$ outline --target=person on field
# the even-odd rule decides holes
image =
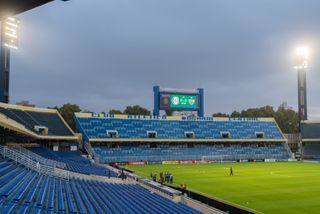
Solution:
[[[183,186],[184,186],[184,196],[187,197],[188,193],[187,195],[188,190],[187,192],[187,186],[185,182]]]
[[[163,172],[160,172],[160,183],[163,184],[164,183],[164,179]]]
[[[230,172],[229,176],[233,176],[233,169],[234,168],[230,167]]]
[[[174,175],[170,174],[170,184],[174,183],[173,182],[173,176]]]
[[[185,182],[183,185],[183,189],[186,190],[187,188],[187,186]]]
[[[169,172],[166,172],[165,175],[165,182],[168,183],[169,183]]]

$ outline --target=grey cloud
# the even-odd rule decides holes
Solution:
[[[170,87],[191,88],[203,87],[205,91],[206,115],[218,111],[229,112],[236,109],[270,104],[276,106],[283,101],[288,101],[289,105],[296,106],[296,76],[292,68],[291,52],[296,44],[311,41],[314,48],[308,79],[309,102],[314,106],[320,105],[317,97],[319,74],[317,70],[320,65],[315,59],[320,55],[315,46],[320,45],[318,23],[320,16],[317,9],[320,5],[319,1],[285,0],[265,0],[261,1],[249,0],[234,1],[190,0],[161,1],[157,0],[112,0],[108,1],[102,0],[76,0],[67,2],[56,1],[20,15],[22,25],[20,46],[20,50],[12,53],[11,92],[12,102],[27,99],[41,106],[60,105],[68,101],[80,104],[82,108],[97,111],[105,111],[112,108],[123,109],[126,105],[139,104],[152,109],[152,86],[156,84]],[[314,107],[311,115],[320,115]]]

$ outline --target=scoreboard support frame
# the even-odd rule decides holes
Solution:
[[[199,117],[204,117],[204,90],[203,88],[191,89],[190,90],[186,89],[187,90],[179,89],[171,89],[166,91],[166,89],[164,89],[159,86],[155,86],[153,87],[154,97],[154,104],[153,115],[156,116],[160,116],[160,110],[164,110],[162,109],[160,109],[160,95],[163,93],[172,94],[179,93],[177,94],[196,95],[198,98],[198,103],[199,105],[197,109],[196,110]],[[179,111],[179,109],[175,109],[178,111]]]

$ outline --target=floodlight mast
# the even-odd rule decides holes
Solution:
[[[15,18],[11,17],[7,17],[6,19],[1,20],[0,25],[1,29],[0,42],[0,102],[9,103],[9,93],[10,61],[10,49],[17,49],[18,43],[18,34],[19,20]]]
[[[302,145],[301,125],[301,121],[303,120],[307,120],[307,102],[306,73],[308,66],[309,51],[308,47],[300,47],[296,49],[296,59],[295,66],[294,66],[297,71],[297,78],[298,84],[297,82],[298,90],[298,127],[299,137],[298,150],[301,155],[303,150],[302,151],[303,143]]]
[[[299,129],[299,133],[301,130],[301,121],[303,120],[307,120],[307,98],[306,77],[306,73],[308,66],[309,51],[308,47],[304,46],[305,47],[300,47],[296,49],[296,59],[295,68],[297,71],[297,76],[298,84],[297,82],[298,88],[298,109]]]

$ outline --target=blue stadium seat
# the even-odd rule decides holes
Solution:
[[[58,114],[49,112],[43,112],[23,110],[11,108],[8,108],[0,107],[0,112],[9,118],[23,125],[30,130],[39,134],[41,134],[34,129],[35,124],[36,125],[40,126],[44,126],[48,128],[48,135],[65,136],[73,136],[73,135],[63,122],[61,119]]]
[[[0,193],[5,192],[5,197],[1,196],[0,205],[0,210],[4,213],[101,213],[113,213],[117,214],[126,213],[183,213],[200,213],[195,210],[182,204],[174,202],[154,193],[150,192],[141,186],[133,184],[116,184],[72,178],[68,180],[38,174],[8,160],[0,158],[0,181],[6,181],[0,184]]]
[[[229,142],[221,143],[194,143],[194,147],[188,147],[186,143],[172,143],[168,144],[157,142],[157,149],[141,143],[129,144],[120,143],[114,148],[107,144],[107,146],[97,146],[93,148],[100,161],[105,163],[118,162],[149,161],[180,160],[200,160],[204,159],[213,160],[232,160],[265,159],[287,159],[291,157],[291,153],[286,146],[281,131],[274,120],[262,119],[251,119],[246,120],[242,119],[204,120],[177,120],[155,119],[133,119],[127,118],[101,117],[85,117],[76,115],[75,119],[78,131],[82,133],[84,140],[88,142],[93,139],[99,142],[99,139],[108,139],[112,141],[111,136],[108,135],[108,131],[116,132],[118,140],[125,139],[127,143],[132,139],[149,139],[148,132],[152,131],[157,133],[157,140],[165,139],[174,141],[187,139],[191,142],[187,137],[185,133],[194,133],[194,140],[210,140],[214,139],[219,140],[230,140]],[[271,143],[261,142],[261,139],[271,141]],[[220,133],[228,133],[227,139]],[[245,140],[240,144],[239,140]],[[238,140],[236,143],[232,141]]]
[[[320,144],[316,143],[314,144],[305,144],[303,148],[303,154],[305,159],[320,159]]]
[[[232,139],[257,139],[255,132],[264,132],[264,139],[284,139],[277,125],[274,121],[267,121],[251,120],[247,121],[227,120],[222,121],[208,120],[203,121],[189,120],[171,120],[125,119],[101,117],[98,118],[94,117],[76,117],[76,122],[78,131],[81,132],[86,140],[104,138],[111,138],[107,134],[107,130],[117,130],[119,138],[140,139],[148,138],[147,131],[157,131],[157,139],[186,139],[185,132],[194,132],[196,139],[223,139],[219,132],[230,132]]]
[[[109,170],[105,168],[92,163],[87,159],[81,156],[79,151],[61,152],[55,152],[43,147],[34,147],[30,148],[27,148],[31,151],[45,158],[58,161],[63,162],[67,165],[65,169],[71,171],[80,173],[85,174],[90,174],[104,176],[108,176],[109,172]],[[110,171],[110,173],[112,177],[116,177],[116,173],[112,171]]]
[[[97,147],[93,147],[95,152],[104,163],[119,162],[152,161],[179,160],[202,160],[219,161],[261,159],[286,159],[290,158],[290,153],[285,146],[284,143],[278,143],[273,143],[208,143],[195,143],[193,147],[187,147],[187,145],[180,145],[172,143],[168,144],[159,143],[156,148],[151,148],[145,145],[141,146],[120,146],[116,148],[105,147],[101,146]]]

